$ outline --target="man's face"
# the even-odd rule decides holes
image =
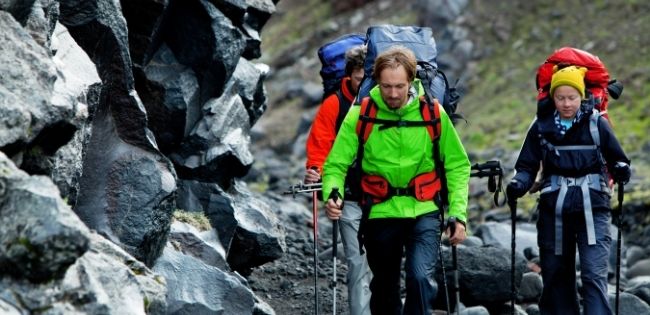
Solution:
[[[352,72],[350,76],[350,81],[352,89],[352,94],[357,94],[359,89],[360,84],[364,77],[364,69],[362,68],[357,68],[352,71]]]
[[[378,83],[382,98],[389,108],[396,109],[405,105],[408,99],[408,91],[410,87],[406,71],[403,66],[400,65],[395,68],[385,68],[380,74]]]

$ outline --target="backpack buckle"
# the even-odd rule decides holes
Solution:
[[[408,188],[393,188],[392,191],[392,195],[399,196],[411,196],[412,194],[412,189]]]

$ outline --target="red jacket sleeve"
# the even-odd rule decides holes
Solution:
[[[307,155],[306,168],[316,167],[321,175],[322,173],[322,167],[333,145],[336,135],[336,121],[338,116],[339,106],[339,102],[336,94],[332,94],[324,100],[317,113],[312,124],[306,144],[306,153]]]

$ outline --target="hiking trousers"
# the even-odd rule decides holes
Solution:
[[[371,295],[370,308],[373,315],[409,315],[430,314],[433,301],[437,292],[437,285],[432,277],[438,262],[438,255],[440,236],[440,219],[438,211],[421,215],[416,218],[403,218],[369,219],[366,223],[364,243],[367,253],[369,265],[373,275],[370,285]],[[403,306],[400,291],[401,263],[405,249],[406,298]]]
[[[347,278],[348,298],[348,302],[351,315],[370,315],[370,290],[369,286],[371,275],[365,254],[361,255],[359,246],[358,233],[360,223],[362,215],[362,211],[356,202],[346,202],[339,224],[340,231],[348,268]]]
[[[580,315],[575,265],[576,247],[579,254],[582,288],[581,292],[584,314],[595,315],[612,315],[612,310],[609,304],[607,287],[608,261],[611,243],[609,224],[611,217],[609,209],[605,208],[593,208],[593,216],[596,240],[596,244],[588,245],[587,230],[583,212],[563,213],[562,247],[562,255],[555,255],[554,250],[555,235],[554,226],[554,211],[550,209],[540,209],[537,225],[543,283],[543,290],[539,305],[541,314]]]

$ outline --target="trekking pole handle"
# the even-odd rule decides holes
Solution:
[[[515,266],[516,234],[516,225],[517,199],[515,198],[511,200],[509,198],[507,201],[510,207],[511,215],[511,280],[511,315],[515,314],[516,287],[515,284]]]
[[[338,201],[339,192],[339,188],[337,187],[333,187],[330,195],[332,200],[335,202]]]
[[[447,225],[450,231],[450,237],[451,237],[455,234],[456,228],[457,219],[454,217],[450,217],[447,222]],[[456,250],[457,246],[455,245],[451,245],[452,247],[452,268],[453,270],[457,270],[457,255]],[[457,275],[455,275],[454,283],[455,285],[454,289],[458,289],[458,282]]]
[[[619,315],[620,307],[620,274],[621,258],[622,238],[623,218],[622,214],[623,210],[624,184],[621,180],[618,183],[618,202],[619,208],[616,213],[617,229],[616,269],[616,280],[615,284],[616,288],[615,295],[615,314]]]
[[[499,193],[503,190],[501,185],[503,174],[503,169],[499,160],[492,160],[482,163],[476,163],[471,166],[471,170],[470,177],[480,177],[478,178],[488,177],[488,190],[490,193],[494,193],[494,204],[498,207],[504,206],[507,201],[499,202]]]
[[[336,264],[337,260],[338,238],[339,220],[333,220],[333,244],[332,248],[333,266],[333,315],[336,315],[336,297],[337,275]],[[331,195],[332,200],[336,203],[339,195],[339,191],[338,187],[333,187]]]
[[[488,191],[492,193],[494,193],[496,190],[496,180],[495,176],[491,175],[490,175],[488,179]]]
[[[454,292],[455,298],[455,314],[459,314],[459,306],[460,302],[459,291],[459,279],[458,262],[457,249],[457,245],[451,245],[452,257],[453,282],[453,286],[452,288]],[[451,216],[448,220],[447,225],[450,230],[450,237],[455,234],[456,228],[457,218]]]
[[[447,222],[447,226],[450,230],[450,237],[454,235],[455,233],[457,219],[454,217],[449,217],[448,221]]]
[[[499,160],[492,160],[482,163],[476,163],[471,166],[471,171],[475,171],[469,175],[472,177],[480,177],[495,176],[499,176],[503,174],[503,171]]]
[[[624,198],[624,183],[621,181],[619,181],[618,184],[618,199],[619,203],[622,203]],[[622,209],[619,209],[619,211],[622,211]]]
[[[333,256],[335,259],[337,257],[337,253],[338,231],[338,219],[334,220],[333,221],[333,246],[332,250]],[[338,187],[334,187],[333,186],[331,196],[332,200],[336,203],[338,200],[339,193],[339,189]]]
[[[512,212],[514,212],[516,213],[517,204],[517,200],[516,198],[512,199],[506,197],[506,201],[511,211],[511,219],[512,218],[516,217],[512,214]]]

